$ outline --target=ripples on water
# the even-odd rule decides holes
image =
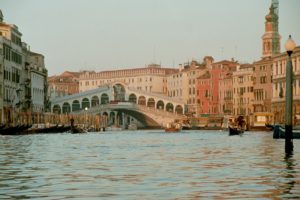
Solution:
[[[242,136],[228,136],[227,132],[213,131],[199,131],[168,134],[158,131],[136,131],[134,132],[118,132],[94,133],[82,135],[63,134],[16,136],[0,136],[0,199],[68,199],[97,199],[101,198],[110,199],[169,199],[244,198],[268,199],[285,198],[300,198],[300,140],[294,140],[294,156],[285,159],[284,152],[284,140],[273,140],[271,133],[255,132],[247,132]]]

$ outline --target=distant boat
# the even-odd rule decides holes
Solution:
[[[27,134],[23,132],[31,127],[31,125],[18,125],[16,126],[9,127],[1,126],[0,133],[0,135],[18,135]]]
[[[71,131],[72,134],[82,133],[86,133],[88,132],[84,129],[80,127],[74,126],[72,126],[70,131]]]
[[[269,124],[266,123],[265,126],[267,129],[268,130],[274,130],[275,125]]]
[[[229,131],[229,136],[238,135],[240,135],[244,133],[244,130],[236,127],[232,127],[230,126],[228,127]]]
[[[129,124],[128,126],[128,130],[137,130],[137,124],[131,123],[133,124]]]
[[[273,138],[276,139],[284,139],[285,137],[285,128],[280,125],[275,125],[273,131]],[[293,132],[293,138],[296,139],[300,139],[300,129],[297,128],[300,128],[300,127],[298,127],[295,129],[294,127]]]
[[[74,120],[72,117],[70,121],[71,122],[70,131],[72,134],[82,133],[86,133],[88,132],[84,129],[80,127],[74,125]]]
[[[172,124],[167,124],[167,127],[165,128],[165,132],[180,132],[182,128],[181,125],[182,124],[176,123],[170,123]]]

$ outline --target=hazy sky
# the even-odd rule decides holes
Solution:
[[[23,34],[22,39],[31,46],[31,50],[43,54],[50,75],[61,73],[66,70],[77,71],[86,69],[99,71],[113,69],[141,67],[154,62],[167,67],[176,67],[180,64],[194,59],[202,61],[203,56],[212,55],[217,60],[234,58],[243,62],[252,62],[259,59],[261,55],[261,37],[264,32],[265,15],[269,12],[271,0],[20,0],[0,0],[0,7],[3,13],[5,22],[17,25]],[[279,30],[282,37],[282,48],[290,33],[299,46],[300,42],[300,0],[279,0]]]

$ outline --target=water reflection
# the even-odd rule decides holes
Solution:
[[[290,154],[286,154],[284,158],[284,162],[286,163],[286,171],[285,169],[282,173],[283,181],[282,186],[283,194],[285,194],[281,197],[288,198],[293,198],[293,189],[296,183],[294,174],[296,174],[296,172],[294,168],[295,164],[294,162],[295,162],[294,158],[292,153]],[[295,197],[297,197],[296,195]]]
[[[263,198],[267,199],[280,198],[300,198],[300,167],[298,161],[300,157],[300,151],[296,148],[294,154],[289,157],[284,157],[284,140],[275,140],[267,133],[247,133],[242,137],[228,137],[226,133],[210,131],[206,132],[184,132],[180,134],[167,134],[157,131],[147,132],[131,132],[79,135],[64,134],[56,135],[42,135],[15,137],[0,137],[0,193],[1,199],[23,199],[27,198],[60,199],[70,198],[89,199],[97,199],[101,197],[115,199],[185,199],[214,198],[218,199],[231,198]],[[295,147],[300,145],[299,141],[294,141]]]

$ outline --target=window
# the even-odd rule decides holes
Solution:
[[[261,77],[260,78],[260,83],[262,83],[262,84],[266,83],[267,78],[265,77],[267,76],[263,76]]]

